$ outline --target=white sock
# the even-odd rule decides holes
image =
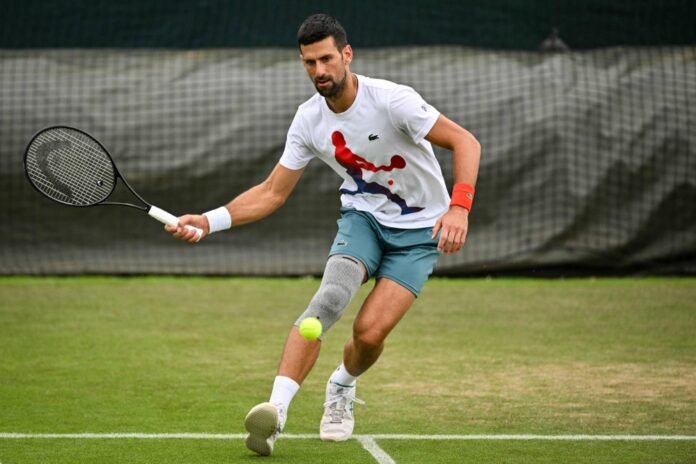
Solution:
[[[293,398],[301,386],[291,378],[283,376],[276,376],[274,381],[273,388],[269,402],[275,405],[280,405],[286,413]]]
[[[337,384],[343,386],[352,386],[356,384],[357,377],[350,374],[342,362],[339,367],[335,370],[329,379],[331,383]]]

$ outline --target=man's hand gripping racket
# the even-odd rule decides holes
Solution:
[[[131,207],[143,211],[160,222],[175,229],[179,226],[179,218],[162,209],[150,204],[137,194],[117,169],[110,154],[102,144],[84,131],[66,126],[54,126],[43,129],[34,136],[25,150],[24,160],[25,171],[30,182],[40,193],[61,204],[78,207],[85,207],[101,205],[110,205]],[[142,204],[106,201],[114,191],[119,178],[133,195]],[[206,234],[204,229],[190,225],[185,225],[190,241],[198,241]]]

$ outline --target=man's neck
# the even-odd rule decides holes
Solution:
[[[357,97],[358,83],[357,75],[351,73],[347,83],[342,93],[336,97],[330,98],[325,98],[327,104],[332,111],[336,113],[342,113],[349,109]]]

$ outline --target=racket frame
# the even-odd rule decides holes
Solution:
[[[162,223],[175,227],[178,225],[178,218],[164,210],[151,204],[135,191],[118,169],[111,154],[101,142],[91,135],[80,129],[66,125],[54,125],[42,129],[35,134],[28,143],[24,153],[23,159],[24,171],[32,187],[44,196],[55,202],[68,206],[82,208],[106,205],[128,207],[134,208],[145,212],[152,217]],[[30,147],[39,136],[45,132],[58,129],[66,129],[80,133],[98,145],[107,157],[113,170],[113,185],[111,189],[104,199],[90,204],[77,204],[69,203],[48,195],[39,188],[34,182],[29,174],[29,170],[27,166],[27,159]],[[114,201],[106,201],[114,192],[119,179],[133,195],[136,198],[143,204],[141,205],[126,202]],[[186,227],[190,229],[195,230],[199,238],[202,236],[202,229],[187,225]]]

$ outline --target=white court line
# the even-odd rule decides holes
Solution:
[[[389,434],[365,434],[352,436],[358,441],[362,439],[369,440],[531,440],[586,441],[696,441],[696,435],[555,435],[525,434],[480,434],[446,435]],[[245,438],[246,434],[178,433],[30,433],[0,432],[0,439],[190,439],[213,440],[232,440]],[[281,434],[280,439],[319,439],[319,434]]]
[[[360,442],[363,447],[379,464],[396,464],[393,458],[380,447],[372,437],[363,435],[361,436],[357,436],[356,439]]]
[[[375,434],[371,435],[362,435],[377,440],[381,439],[392,440],[537,440],[560,441],[696,441],[696,435],[551,435],[529,434],[479,434],[457,435],[424,435],[402,434]]]

